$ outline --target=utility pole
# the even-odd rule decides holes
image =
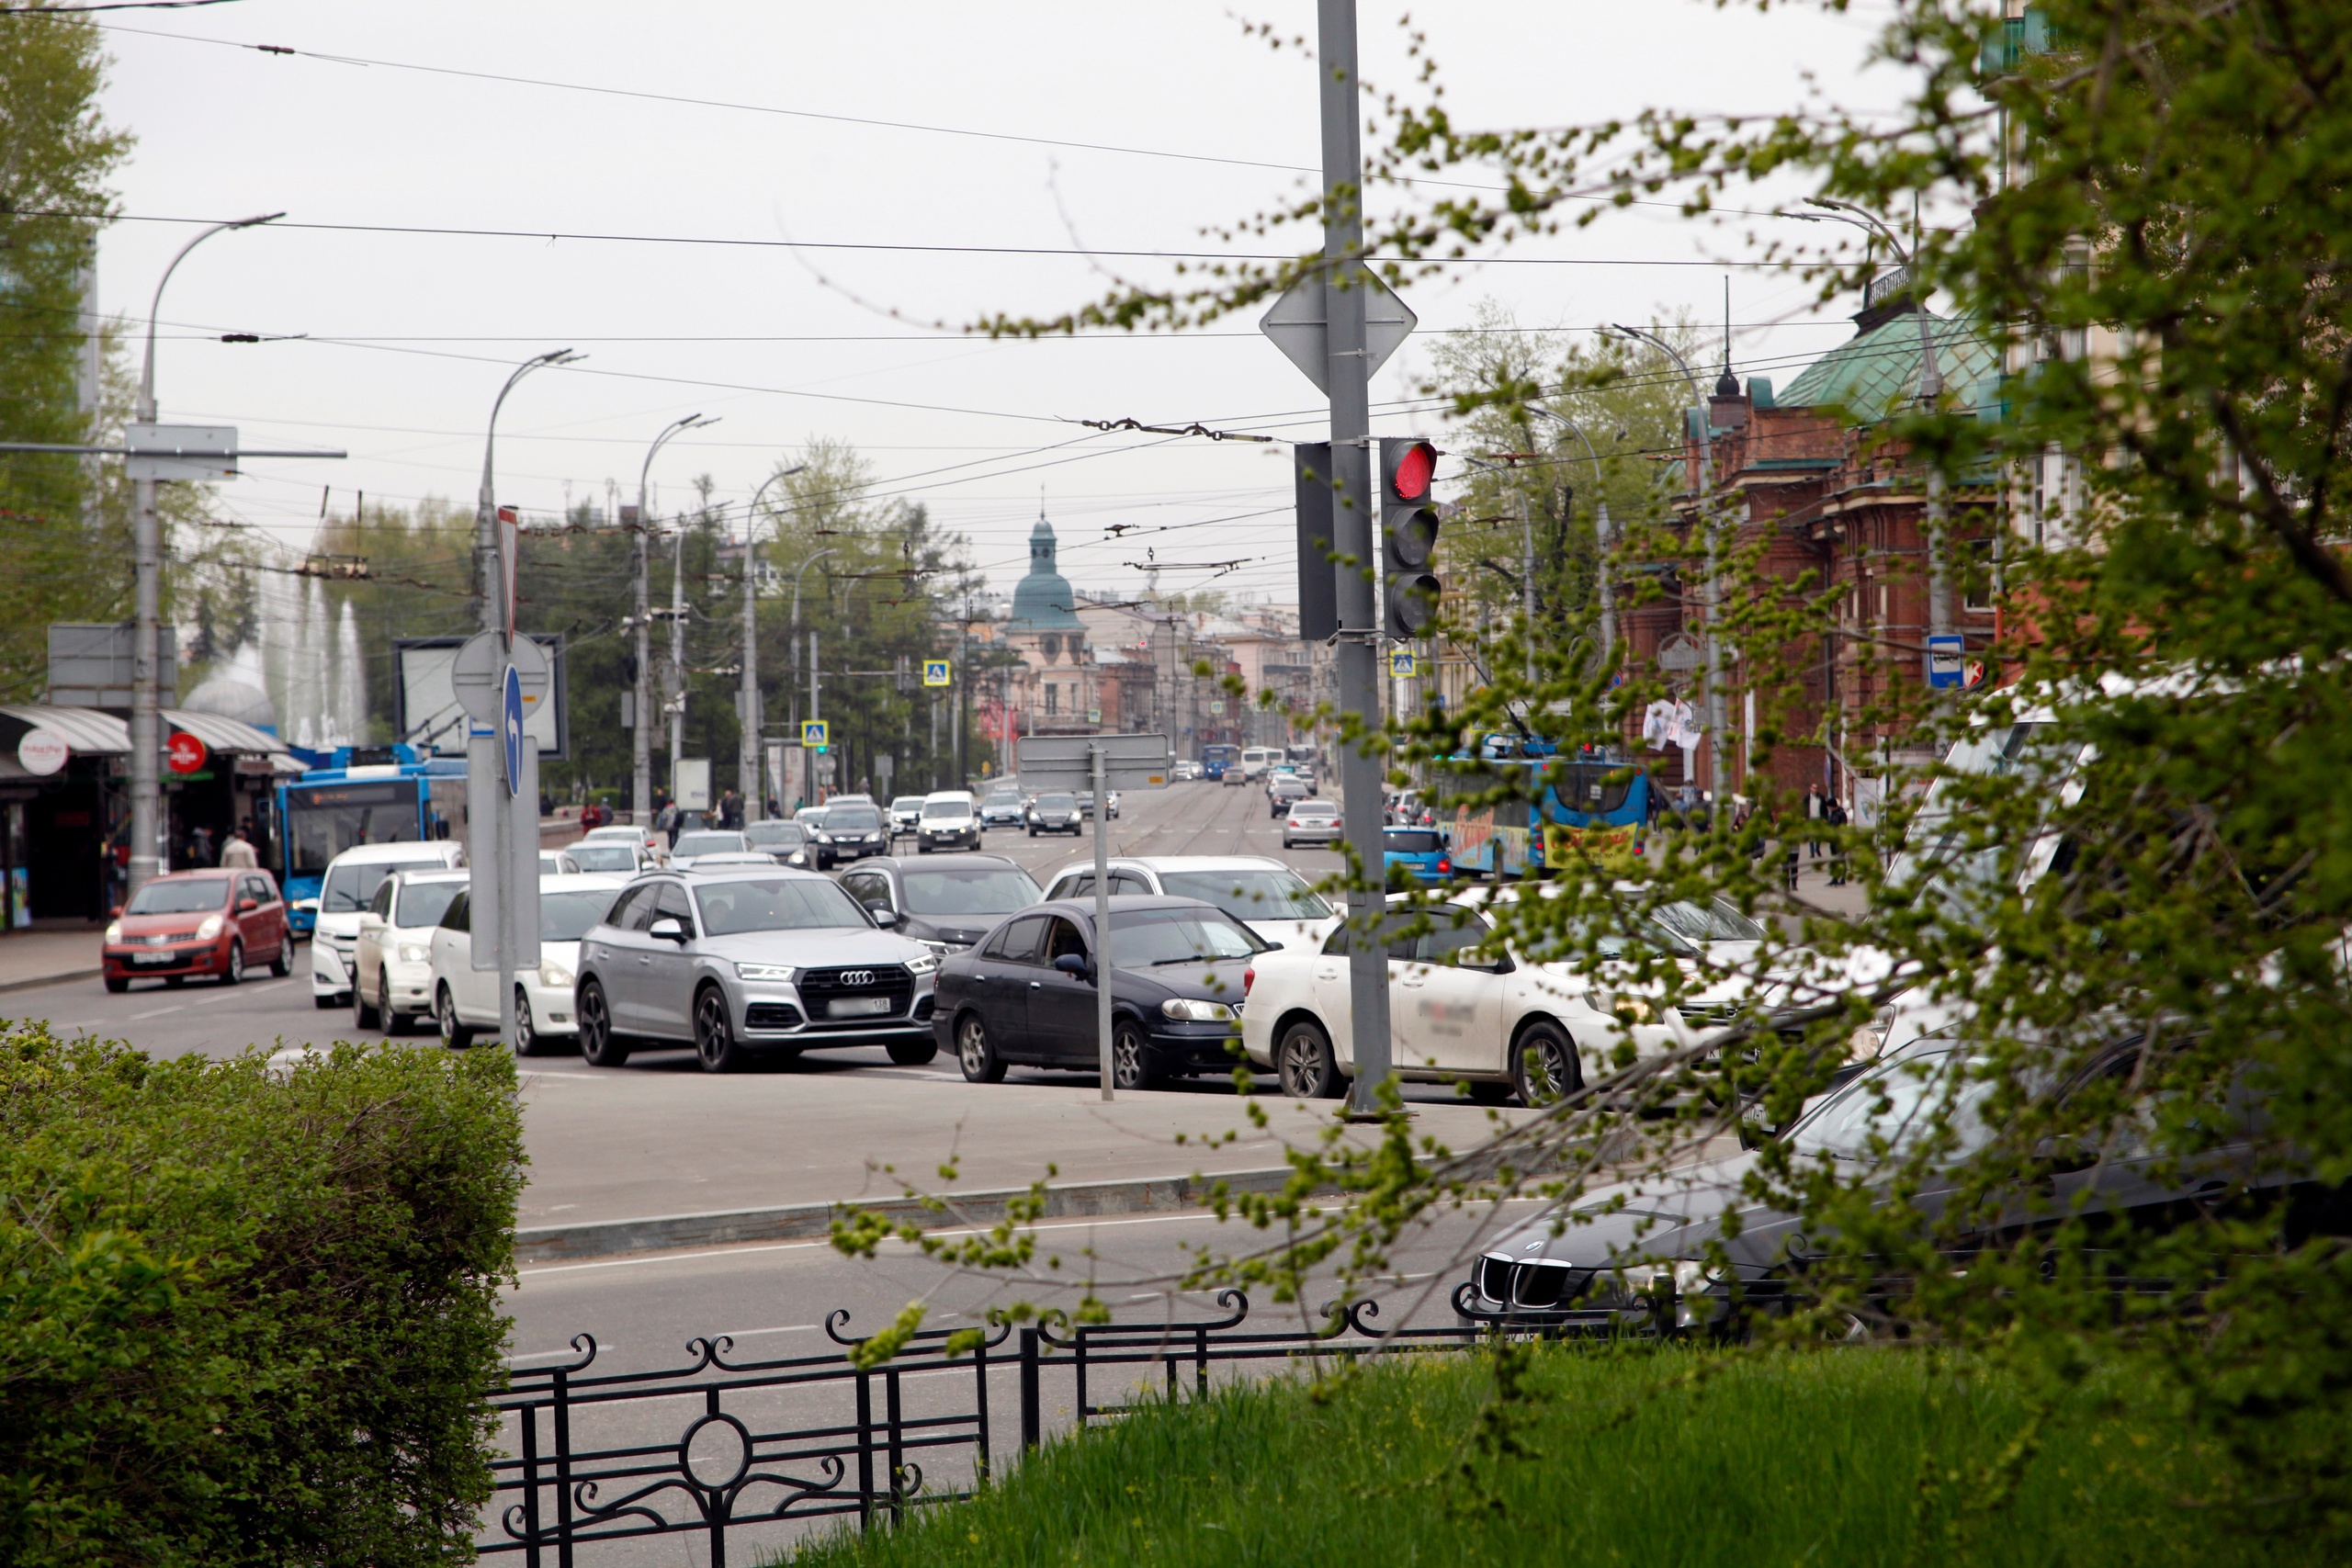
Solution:
[[[1317,0],[1320,132],[1325,213],[1324,246],[1330,447],[1336,493],[1333,535],[1339,629],[1338,655],[1340,708],[1356,715],[1365,733],[1356,745],[1343,747],[1340,768],[1346,833],[1358,873],[1348,896],[1356,936],[1351,943],[1350,975],[1355,1074],[1351,1091],[1351,1111],[1359,1116],[1377,1113],[1380,1089],[1391,1075],[1388,977],[1385,945],[1376,939],[1384,922],[1381,713],[1377,648],[1380,622],[1369,565],[1379,558],[1374,536],[1365,314],[1371,281],[1363,265],[1360,95],[1355,0]]]
[[[648,502],[648,487],[650,464],[662,446],[677,434],[712,423],[696,412],[671,423],[652,442],[641,465],[634,552],[633,623],[635,633],[636,679],[634,682],[632,745],[632,819],[636,826],[650,827],[653,818],[651,804],[651,683],[650,660],[650,557],[651,521]]]
[[[1613,670],[1616,635],[1616,611],[1613,585],[1608,556],[1611,544],[1611,526],[1605,493],[1605,473],[1590,440],[1574,420],[1542,406],[1532,406],[1531,412],[1557,422],[1584,444],[1595,472],[1596,538],[1599,553],[1596,576],[1600,613],[1600,638],[1603,673]]]
[[[808,632],[809,705],[808,718],[811,722],[820,720],[819,630],[812,626]],[[817,780],[815,760],[803,747],[807,778],[807,798],[813,804],[816,799]]]
[[[130,788],[131,827],[127,892],[133,893],[163,870],[160,768],[159,639],[161,547],[157,479],[141,477],[133,480],[134,572],[133,680],[130,732]],[[148,426],[156,423],[155,369],[156,328],[163,293],[175,269],[195,247],[218,233],[256,226],[284,216],[282,212],[213,225],[199,232],[175,254],[159,280],[151,304],[140,393],[136,401],[135,423]]]
[[[756,490],[747,509],[743,560],[742,642],[739,702],[739,792],[744,803],[745,823],[761,820],[760,765],[761,710],[757,670],[755,546],[758,505],[771,486],[806,469],[806,463],[775,472]]]
[[[673,531],[673,564],[670,615],[670,648],[665,706],[668,718],[670,787],[674,800],[678,785],[678,770],[683,750],[683,733],[687,676],[685,668],[683,549],[685,529],[683,518]]]

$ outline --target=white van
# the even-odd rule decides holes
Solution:
[[[1244,749],[1241,754],[1243,777],[1247,780],[1257,780],[1262,777],[1273,762],[1284,757],[1284,751],[1279,748],[1250,746]]]
[[[353,846],[335,857],[327,866],[316,903],[316,919],[311,949],[311,980],[315,1007],[324,1009],[352,1006],[352,962],[360,921],[384,878],[395,871],[445,871],[464,865],[463,846],[456,840],[388,842]]]

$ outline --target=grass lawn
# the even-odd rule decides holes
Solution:
[[[791,1560],[801,1568],[935,1568],[1061,1564],[1379,1564],[1774,1568],[1943,1568],[1946,1564],[2230,1568],[2319,1561],[2184,1501],[2197,1493],[2200,1469],[2175,1427],[2132,1389],[2091,1386],[2069,1399],[2019,1465],[2007,1506],[1983,1506],[2028,1419],[2013,1383],[1929,1354],[1871,1348],[1728,1357],[1713,1351],[1542,1348],[1521,1363],[1521,1397],[1498,1404],[1498,1365],[1488,1357],[1427,1357],[1319,1387],[1294,1381],[1230,1390],[1199,1404],[1162,1405],[1050,1447],[979,1500],[925,1510],[899,1533],[819,1540]]]

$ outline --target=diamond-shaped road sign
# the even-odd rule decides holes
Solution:
[[[1322,390],[1329,392],[1329,344],[1325,276],[1319,272],[1306,276],[1292,286],[1261,319],[1260,329]],[[1365,304],[1367,376],[1376,372],[1416,326],[1419,319],[1393,291],[1367,270],[1361,274],[1370,287]]]

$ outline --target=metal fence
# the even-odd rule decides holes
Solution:
[[[1349,1360],[1373,1351],[1463,1349],[1487,1329],[1457,1297],[1458,1325],[1384,1328],[1371,1299],[1326,1307],[1321,1326],[1250,1328],[1247,1296],[1230,1290],[1216,1298],[1223,1316],[1189,1322],[994,1325],[977,1348],[948,1353],[949,1330],[920,1330],[885,1365],[865,1369],[850,1354],[865,1341],[843,1333],[850,1314],[836,1311],[823,1327],[837,1348],[808,1357],[738,1362],[725,1336],[690,1341],[690,1364],[655,1371],[598,1373],[594,1338],[573,1339],[577,1359],[552,1368],[516,1370],[492,1400],[505,1420],[509,1457],[498,1461],[492,1525],[478,1551],[571,1568],[578,1549],[660,1534],[705,1533],[712,1568],[724,1568],[730,1534],[854,1514],[862,1529],[903,1518],[913,1508],[967,1497],[990,1476],[993,1383],[1012,1382],[1023,1449],[1043,1441],[1044,1386],[1049,1375],[1072,1379],[1071,1414],[1080,1426],[1135,1406],[1097,1401],[1142,1377],[1163,1383],[1168,1398],[1206,1394],[1213,1364]],[[1591,1332],[1606,1325],[1554,1320],[1537,1332]]]

